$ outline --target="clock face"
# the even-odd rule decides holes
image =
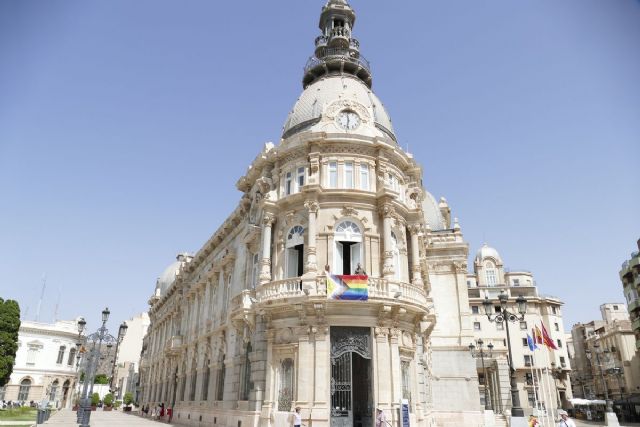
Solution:
[[[353,130],[357,128],[360,124],[361,120],[357,113],[349,110],[344,110],[338,114],[337,118],[337,122],[338,126],[346,130]]]

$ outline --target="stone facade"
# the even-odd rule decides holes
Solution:
[[[630,317],[636,340],[635,344],[637,353],[640,355],[640,238],[637,242],[638,250],[632,253],[630,259],[624,262],[619,274],[622,282],[624,294],[627,301]]]
[[[483,425],[475,363],[466,347],[474,337],[466,282],[468,247],[445,199],[437,202],[423,186],[422,167],[398,145],[389,116],[371,88],[371,71],[351,33],[356,14],[344,0],[330,0],[322,10],[315,54],[307,63],[303,80],[304,91],[287,118],[280,145],[266,144],[237,185],[243,195],[236,209],[195,255],[180,254],[158,279],[148,312],[152,323],[144,340],[140,368],[141,405],[164,403],[173,410],[173,423],[184,425],[259,426],[288,426],[293,407],[300,406],[304,424],[315,426],[372,426],[375,406],[384,410],[390,423],[397,425],[403,400],[408,402],[412,426]],[[367,275],[368,298],[365,302],[329,299],[328,275]]]
[[[0,388],[0,400],[24,402],[28,403],[32,401],[39,403],[43,400],[49,400],[54,407],[71,407],[73,391],[77,381],[77,360],[76,355],[78,338],[77,321],[60,321],[50,324],[27,321],[23,320],[19,330],[18,347],[15,364],[9,382],[4,388]]]
[[[623,416],[618,418],[629,420],[636,419],[640,420],[640,412],[636,407],[640,401],[640,357],[635,348],[636,341],[628,311],[623,303],[609,303],[600,305],[602,320],[596,320],[586,323],[579,323],[573,326],[572,333],[574,352],[571,359],[574,367],[571,377],[576,396],[587,399],[604,399],[607,394],[615,403],[614,408],[618,414]]]
[[[569,408],[569,400],[573,397],[569,376],[571,368],[561,307],[563,303],[557,297],[540,294],[532,273],[525,271],[510,271],[505,268],[503,261],[497,250],[485,245],[477,253],[473,264],[474,272],[467,275],[467,289],[472,314],[471,319],[473,326],[475,340],[483,340],[486,352],[489,342],[493,345],[492,355],[484,358],[486,374],[482,369],[481,360],[477,360],[477,369],[480,380],[481,398],[484,406],[486,398],[490,403],[486,406],[498,413],[504,413],[511,408],[511,399],[509,375],[507,337],[504,323],[490,322],[483,311],[483,302],[487,297],[494,307],[499,305],[498,295],[504,292],[508,297],[509,304],[515,309],[515,299],[521,295],[527,300],[527,308],[523,320],[509,323],[510,339],[517,385],[521,405],[526,415],[535,414],[536,402],[544,402],[546,407],[555,411],[558,407]],[[532,328],[543,323],[559,350],[549,351],[542,344],[539,351],[530,352],[527,342],[527,334],[533,335]],[[539,384],[549,384],[545,397],[544,389]]]

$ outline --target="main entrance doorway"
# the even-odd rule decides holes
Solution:
[[[369,328],[346,327],[331,327],[331,427],[373,427],[373,414],[371,370],[371,332]]]

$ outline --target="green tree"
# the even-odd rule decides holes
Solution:
[[[115,396],[111,393],[110,393],[106,395],[105,396],[103,400],[105,406],[110,407],[113,405],[114,397]]]
[[[109,379],[106,374],[100,374],[96,375],[94,380],[94,384],[107,384],[109,383]]]
[[[130,406],[133,402],[133,394],[130,392],[126,392],[123,398],[123,401],[126,406]]]
[[[0,297],[0,387],[5,386],[9,381],[15,361],[15,357],[18,347],[18,334],[20,326],[20,308],[18,303],[13,300],[5,300]]]
[[[92,406],[96,406],[98,405],[100,401],[100,397],[98,393],[96,392],[91,395],[91,404]]]

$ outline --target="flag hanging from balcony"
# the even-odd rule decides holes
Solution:
[[[544,342],[544,345],[554,350],[558,350],[558,348],[555,343],[553,339],[550,336],[543,323],[541,321],[542,334]]]
[[[362,275],[327,275],[327,298],[334,300],[345,300],[368,301],[368,276]]]
[[[528,346],[531,351],[537,350],[538,348],[533,338],[527,332],[527,340]]]

